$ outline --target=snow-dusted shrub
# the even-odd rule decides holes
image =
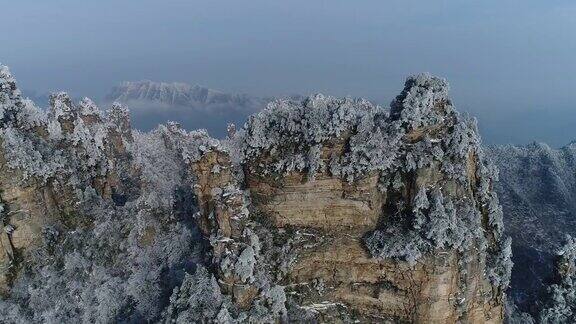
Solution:
[[[278,100],[269,104],[267,108],[249,119],[243,130],[237,134],[236,147],[231,150],[238,149],[241,162],[249,162],[268,154],[271,159],[268,164],[262,171],[266,173],[273,173],[282,174],[292,171],[308,171],[311,178],[325,166],[320,160],[320,152],[323,142],[348,136],[360,121],[361,116],[370,116],[382,109],[364,100],[354,100],[349,98],[339,99],[318,94],[300,102],[296,102],[288,100]]]
[[[173,322],[174,323],[223,322],[227,319],[230,320],[230,316],[224,302],[226,297],[221,292],[216,279],[206,268],[199,266],[193,274],[186,274],[182,283],[179,287],[175,287],[170,298],[170,303],[163,315],[163,321],[167,323]]]
[[[434,77],[427,73],[423,73],[408,78],[402,92],[391,105],[391,114],[394,119],[402,121],[403,126],[412,129],[438,124],[443,122],[444,118],[453,111],[451,104],[448,98],[449,85],[445,79],[438,78]]]
[[[53,150],[41,139],[30,136],[16,129],[11,128],[0,129],[0,136],[7,161],[8,167],[22,171],[23,175],[25,179],[33,176],[45,180],[53,176],[59,171],[64,169],[66,163],[61,150]]]
[[[90,98],[86,97],[85,97],[80,101],[79,106],[79,112],[81,116],[93,116],[101,119],[105,118],[103,113],[99,108]]]
[[[558,277],[555,284],[551,285],[549,289],[549,299],[548,303],[540,313],[540,323],[572,323],[576,322],[576,240],[568,235],[564,246],[558,250],[556,268]]]
[[[428,252],[431,246],[430,242],[421,237],[417,231],[404,230],[395,226],[391,226],[381,230],[375,231],[368,236],[365,241],[368,249],[374,257],[385,258],[396,258],[405,260],[411,264],[415,264],[417,260],[421,258],[424,253]]]
[[[520,311],[514,303],[507,299],[505,306],[504,322],[510,324],[535,324],[534,318],[530,314],[526,313]]]
[[[45,125],[47,117],[44,111],[35,106],[33,102],[27,99],[22,98],[21,93],[16,84],[15,80],[6,66],[0,65],[0,128],[9,127],[16,127],[25,130],[31,130],[36,127],[41,127]]]

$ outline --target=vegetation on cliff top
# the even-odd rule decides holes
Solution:
[[[48,218],[43,230],[44,242],[34,253],[25,272],[16,281],[9,299],[0,302],[0,313],[10,322],[69,322],[76,318],[88,322],[177,320],[182,321],[272,321],[286,316],[286,296],[282,287],[259,280],[261,296],[249,312],[238,310],[206,269],[203,245],[192,217],[198,210],[193,192],[197,179],[190,166],[210,151],[229,152],[236,164],[265,176],[269,174],[283,175],[294,171],[307,173],[311,181],[320,172],[351,183],[370,174],[378,173],[380,190],[388,197],[380,226],[365,238],[366,247],[374,257],[402,259],[412,264],[436,248],[463,252],[478,249],[477,257],[486,261],[486,275],[501,292],[507,286],[511,268],[509,242],[502,235],[502,213],[492,186],[497,177],[495,170],[484,158],[474,122],[456,114],[448,97],[448,86],[445,80],[423,74],[408,78],[404,90],[387,110],[360,99],[337,99],[317,94],[301,102],[278,100],[249,120],[242,130],[222,144],[201,131],[188,132],[173,124],[162,126],[149,133],[131,132],[128,110],[115,104],[105,116],[88,98],[77,105],[64,93],[52,95],[50,112],[44,113],[21,96],[9,71],[3,66],[0,70],[0,133],[3,154],[9,168],[22,176],[22,181],[36,180],[51,188],[72,188],[73,204],[88,225],[72,228]],[[249,245],[244,247],[234,265],[236,273],[244,283],[253,280],[259,250]],[[343,149],[328,156],[324,155],[325,147],[341,141]],[[115,184],[111,193],[97,186],[99,181]],[[4,225],[10,224],[10,217],[3,217]]]

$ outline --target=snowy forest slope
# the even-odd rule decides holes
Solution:
[[[561,247],[567,234],[574,235],[576,231],[576,144],[570,144],[559,149],[554,149],[543,143],[535,143],[525,146],[514,146],[510,145],[489,147],[487,153],[498,167],[500,180],[496,186],[505,215],[504,219],[506,231],[513,238],[513,259],[515,266],[512,276],[511,296],[523,310],[534,312],[538,307],[554,270],[555,251]]]

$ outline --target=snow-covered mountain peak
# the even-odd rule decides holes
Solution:
[[[156,82],[148,80],[143,80],[139,81],[127,81],[123,82],[118,86],[114,87],[106,99],[112,101],[128,102],[133,101],[142,101],[160,103],[170,105],[182,106],[198,108],[216,105],[219,106],[225,106],[232,109],[260,108],[263,104],[264,99],[243,94],[231,94],[201,86],[178,82]]]

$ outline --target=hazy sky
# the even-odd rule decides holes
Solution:
[[[426,71],[448,78],[452,86],[452,94],[458,108],[478,116],[487,142],[510,142],[523,143],[535,140],[561,145],[576,138],[576,2],[564,0],[481,1],[455,0],[436,1],[332,0],[327,1],[305,0],[192,1],[110,0],[88,1],[56,0],[0,0],[0,62],[10,66],[22,88],[36,91],[67,90],[74,94],[101,97],[119,81],[145,79],[196,83],[221,90],[262,95],[321,92],[339,96],[349,95],[366,97],[386,105],[400,90],[406,75]]]

